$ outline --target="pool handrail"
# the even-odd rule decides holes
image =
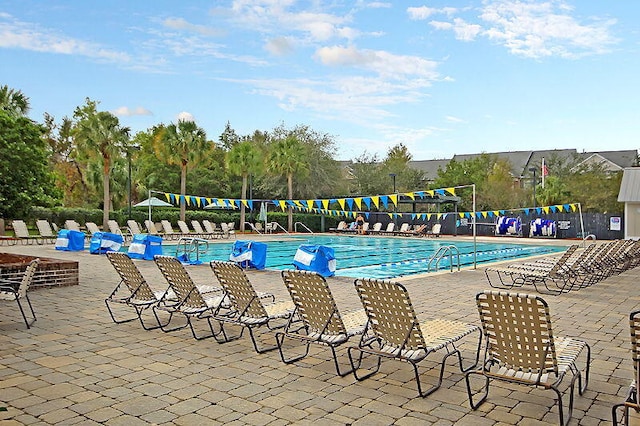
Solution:
[[[304,229],[310,233],[313,234],[314,232],[303,223],[301,222],[295,222],[294,227],[294,232],[298,233],[298,229],[297,228],[299,224],[303,229]]]
[[[283,227],[279,223],[274,221],[269,224],[271,225],[273,230],[279,228],[285,233],[289,235],[290,233]]]
[[[453,272],[453,252],[456,251],[457,263],[457,270],[460,271],[460,256],[459,249],[454,245],[447,245],[439,248],[429,261],[428,266],[428,272],[431,272],[431,267],[434,260],[436,261],[435,266],[435,271],[438,271],[439,263],[448,253],[449,259],[450,272]]]
[[[259,234],[262,234],[262,232],[256,228],[256,227],[253,223],[245,221],[244,224],[249,226],[252,230]]]
[[[595,243],[596,239],[596,237],[594,234],[590,234],[586,236],[585,236],[582,241],[582,246],[585,247],[586,247],[586,244],[587,240],[593,240]]]

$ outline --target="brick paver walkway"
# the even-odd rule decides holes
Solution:
[[[195,342],[187,328],[173,333],[143,330],[137,322],[116,325],[111,321],[103,301],[119,280],[105,256],[55,251],[52,246],[4,246],[0,251],[80,260],[80,286],[36,290],[30,294],[39,320],[27,331],[14,304],[0,306],[0,407],[7,406],[7,412],[0,412],[0,424],[97,424],[120,425],[153,424],[235,424],[268,425],[305,424],[323,425],[452,424],[469,425],[554,424],[558,420],[552,392],[496,383],[492,385],[489,400],[476,411],[470,410],[463,377],[450,361],[442,388],[427,398],[418,398],[409,364],[386,361],[378,375],[359,383],[351,376],[337,377],[328,351],[313,347],[310,357],[291,366],[281,363],[277,352],[256,355],[247,336],[223,345],[211,339]],[[592,345],[592,373],[590,385],[584,396],[576,396],[573,424],[596,425],[610,423],[610,407],[623,398],[632,372],[628,339],[628,313],[640,307],[640,295],[635,291],[640,279],[640,270],[636,269],[610,278],[589,288],[556,297],[544,296],[550,306],[556,335],[568,335],[586,340]],[[434,316],[479,323],[474,300],[476,292],[489,288],[482,269],[403,280],[422,319]],[[253,271],[248,273],[258,290],[274,292],[283,301],[288,297],[278,272]],[[359,307],[351,279],[331,278],[329,283],[342,309]],[[153,262],[136,262],[153,287],[167,287]],[[189,266],[189,272],[199,284],[216,284],[208,266]],[[470,360],[475,346],[470,342],[462,345],[463,355]],[[426,380],[437,375],[433,370]]]

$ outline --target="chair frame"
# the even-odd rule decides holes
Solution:
[[[282,361],[286,364],[291,364],[304,358],[308,355],[311,343],[327,346],[331,349],[333,359],[337,374],[343,377],[353,372],[352,368],[345,371],[341,371],[336,348],[348,342],[349,338],[363,333],[365,329],[367,318],[364,310],[349,312],[342,316],[339,311],[334,298],[324,277],[314,272],[297,270],[286,270],[281,272],[282,278],[295,306],[295,311],[287,323],[283,331],[276,333],[276,340]],[[287,338],[303,342],[306,346],[305,352],[300,355],[287,358],[283,350],[284,343]]]
[[[636,310],[631,312],[629,316],[630,334],[630,340],[631,344],[634,378],[629,388],[624,402],[616,404],[612,407],[612,420],[614,425],[623,424],[628,425],[630,410],[633,409],[636,413],[640,413],[640,388],[638,385],[640,382],[640,310]],[[622,407],[622,422],[618,423],[617,411]]]
[[[149,285],[133,261],[126,253],[111,251],[105,254],[121,279],[117,286],[105,300],[108,311],[114,323],[120,324],[132,321],[138,319],[145,330],[152,330],[167,326],[171,320],[174,312],[167,308],[169,314],[169,318],[165,324],[161,323],[157,315],[154,315],[157,324],[149,327],[142,318],[144,311],[157,305],[162,304],[168,306],[174,303],[167,294],[168,289],[162,292],[154,292]],[[118,319],[110,306],[115,303],[127,305],[135,310],[136,316],[131,318]],[[126,287],[128,292],[122,290]]]
[[[28,295],[29,287],[32,283],[37,267],[41,259],[37,258],[31,261],[27,266],[23,274],[19,278],[21,280],[4,279],[0,280],[0,300],[7,301],[15,300],[17,303],[27,328],[30,329],[32,324],[37,320],[34,310]],[[32,318],[30,321],[27,317],[25,311],[20,300],[25,298],[31,312]]]
[[[294,310],[293,302],[275,302],[275,297],[269,294],[262,296],[256,292],[243,269],[234,262],[210,261],[210,267],[223,289],[225,298],[229,301],[230,309],[226,310],[217,309],[213,316],[220,321],[221,329],[224,330],[224,323],[242,326],[240,334],[231,339],[241,338],[244,329],[248,329],[253,346],[257,353],[263,353],[277,349],[279,345],[267,346],[259,346],[254,329],[265,325],[270,332],[283,328],[286,323],[272,325],[272,321],[287,321],[291,316]],[[261,302],[266,297],[270,297],[272,302],[266,305]]]
[[[159,324],[158,311],[162,310],[182,314],[186,320],[186,324],[172,328],[160,327],[163,332],[172,332],[189,326],[195,340],[201,340],[213,337],[218,341],[222,335],[222,341],[227,339],[224,329],[216,331],[211,320],[214,319],[214,312],[227,307],[226,298],[220,290],[204,293],[200,291],[180,261],[174,257],[158,255],[153,257],[156,264],[169,284],[170,288],[175,295],[175,302],[166,305],[160,304],[152,306]],[[211,333],[202,335],[198,335],[194,326],[194,320],[200,320],[205,319]]]
[[[476,301],[481,320],[485,342],[484,357],[480,368],[466,373],[465,378],[470,406],[474,411],[488,398],[490,379],[554,390],[557,397],[560,424],[565,425],[572,416],[576,380],[578,384],[578,392],[582,396],[588,385],[591,355],[590,346],[585,342],[576,339],[555,337],[553,333],[548,304],[541,297],[527,294],[492,291],[485,291],[477,294]],[[572,375],[569,387],[570,398],[566,420],[563,405],[563,394],[558,387],[568,372]],[[483,390],[473,392],[470,377],[475,374],[485,377]],[[584,386],[583,375],[576,362],[585,351]],[[475,403],[473,397],[482,392],[482,396]],[[497,371],[490,370],[497,366]]]
[[[348,353],[355,378],[359,381],[365,380],[378,372],[383,358],[408,362],[412,365],[419,395],[424,398],[439,389],[442,383],[447,359],[453,355],[457,356],[460,371],[464,373],[476,367],[478,363],[482,335],[479,326],[456,321],[438,320],[419,322],[406,289],[402,284],[384,280],[368,279],[356,279],[354,283],[368,318],[367,326],[357,347],[349,347]],[[423,391],[421,382],[421,376],[418,364],[430,355],[442,349],[446,351],[440,363],[440,371],[437,383]],[[457,341],[475,332],[479,335],[474,364],[464,368],[461,352],[456,346]],[[363,375],[357,374],[365,355],[377,357],[377,364],[374,369]],[[430,338],[427,342],[425,334]],[[358,358],[354,356],[359,351]]]

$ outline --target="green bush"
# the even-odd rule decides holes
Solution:
[[[43,219],[56,224],[62,228],[66,220],[74,220],[83,226],[87,222],[95,222],[98,226],[102,226],[102,210],[95,209],[56,207],[52,208],[34,207],[30,210],[29,217],[24,219],[33,227],[36,219]],[[236,210],[187,210],[186,215],[187,224],[191,227],[190,220],[196,220],[201,221],[205,219],[217,223],[226,223],[233,222],[236,230],[240,228],[240,212]],[[293,217],[294,223],[301,222],[314,232],[321,232],[321,215],[294,212]],[[179,216],[179,208],[152,208],[152,218],[155,223],[163,220],[167,220],[176,226]],[[268,222],[278,222],[285,230],[287,227],[287,212],[268,212]],[[110,218],[117,221],[123,227],[129,218],[128,208],[110,212]],[[131,218],[141,224],[148,218],[148,209],[134,208],[131,212]],[[341,218],[333,216],[325,216],[325,231],[337,225]],[[258,211],[251,212],[247,212],[246,217],[247,222],[258,222]],[[305,232],[304,228],[298,227],[298,231]]]

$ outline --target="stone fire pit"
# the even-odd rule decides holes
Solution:
[[[40,257],[40,262],[34,276],[31,289],[48,287],[78,285],[79,277],[78,262],[44,257]],[[4,253],[0,253],[0,278],[8,279],[15,278],[25,271],[26,267],[30,261],[37,257],[32,256]]]

